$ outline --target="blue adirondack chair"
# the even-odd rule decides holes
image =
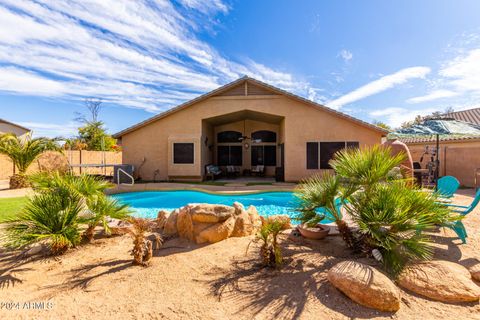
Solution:
[[[443,204],[451,208],[453,212],[458,213],[464,216],[473,211],[480,201],[480,188],[476,193],[475,197],[471,204],[469,206],[465,206],[450,204]],[[464,244],[466,243],[466,239],[468,236],[465,228],[462,222],[463,221],[455,221],[457,222],[451,224],[447,226],[455,231]]]
[[[451,176],[444,176],[438,180],[437,191],[438,195],[443,198],[451,198],[455,193],[458,189],[460,185],[460,183],[455,177]]]

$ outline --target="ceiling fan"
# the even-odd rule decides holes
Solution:
[[[239,136],[239,141],[243,142],[245,140],[250,140],[254,143],[260,143],[263,141],[260,139],[253,139],[250,137],[245,135],[246,128],[246,120],[244,120],[243,126],[244,126],[243,130],[243,134],[240,138]]]

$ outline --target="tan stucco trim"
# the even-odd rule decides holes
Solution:
[[[305,104],[313,106],[321,110],[353,122],[386,135],[389,131],[374,125],[353,117],[330,108],[294,94],[250,77],[245,76],[198,97],[185,103],[157,115],[137,124],[132,126],[113,135],[114,138],[120,138],[124,135],[136,130],[147,125],[200,102],[226,91],[235,86],[243,82],[246,83],[247,81],[275,92],[279,95],[287,97]],[[249,96],[258,99],[259,96]],[[260,96],[261,98],[269,99],[264,96]],[[249,98],[247,95],[245,98]]]

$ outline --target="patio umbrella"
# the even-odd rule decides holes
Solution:
[[[463,138],[476,136],[480,137],[480,126],[469,123],[447,118],[441,118],[439,119],[429,119],[420,124],[416,124],[410,127],[396,130],[388,135],[389,138],[397,138],[401,139],[410,138],[425,138],[430,139],[435,137],[436,146],[435,163],[435,187],[437,188],[438,184],[439,168],[439,145],[441,139],[448,139]]]

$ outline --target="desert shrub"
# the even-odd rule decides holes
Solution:
[[[80,235],[78,221],[78,216],[82,208],[81,203],[81,199],[78,195],[65,192],[50,192],[37,195],[31,198],[18,218],[8,221],[5,235],[6,239],[6,247],[14,249],[20,249],[37,242],[41,242],[48,246],[53,254],[60,254],[64,252],[69,248],[78,244],[80,240]]]
[[[89,211],[89,215],[82,219],[88,226],[84,234],[85,237],[90,243],[93,239],[94,231],[97,226],[101,226],[106,234],[110,234],[110,229],[108,225],[108,218],[112,218],[122,220],[124,220],[128,218],[132,212],[129,208],[129,205],[121,204],[116,200],[100,194],[100,196],[92,197],[86,200]]]
[[[46,193],[58,191],[70,193],[78,195],[81,199],[82,208],[81,223],[87,224],[87,228],[84,233],[84,236],[90,243],[93,239],[95,227],[101,226],[106,234],[110,233],[108,225],[108,218],[124,220],[128,218],[131,213],[127,205],[121,204],[117,201],[106,196],[103,192],[112,185],[101,178],[85,174],[76,176],[70,173],[64,174],[57,172],[50,173],[41,173],[35,174],[30,177],[31,183],[34,189],[40,193]]]
[[[253,241],[261,243],[259,253],[262,263],[263,267],[278,268],[282,265],[283,259],[281,249],[278,243],[278,236],[280,232],[284,229],[284,222],[277,220],[275,221],[266,221],[262,226]],[[250,243],[246,250],[249,251]]]
[[[435,195],[414,189],[412,182],[402,177],[398,168],[405,157],[402,153],[392,156],[389,148],[378,146],[361,149],[346,149],[338,152],[330,163],[336,175],[315,176],[302,183],[296,194],[300,200],[299,211],[311,214],[312,210],[323,207],[333,214],[340,232],[348,247],[371,255],[375,251],[375,258],[381,261],[388,273],[397,275],[407,263],[414,260],[423,260],[431,258],[433,250],[431,240],[425,233],[438,225],[442,225],[458,219],[447,209],[436,201]],[[354,232],[348,227],[335,207],[335,199],[342,199],[354,225],[358,227]]]
[[[128,233],[132,236],[133,240],[133,248],[131,252],[133,256],[133,263],[139,265],[148,266],[153,255],[153,244],[151,240],[147,239],[147,234],[155,229],[156,225],[154,222],[148,219],[136,218],[131,217],[128,221],[132,224],[132,228],[130,228]],[[156,248],[159,248],[163,241],[160,235],[155,234]]]

